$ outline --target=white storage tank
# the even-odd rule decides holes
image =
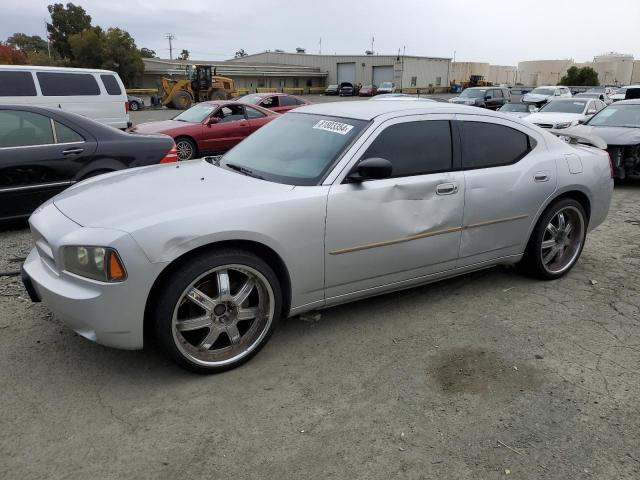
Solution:
[[[598,74],[599,83],[602,85],[627,85],[631,83],[633,73],[634,59],[632,55],[611,52],[594,57],[593,67]]]

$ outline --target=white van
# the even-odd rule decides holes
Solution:
[[[130,126],[126,91],[122,82],[117,73],[106,70],[54,67],[0,65],[0,105],[31,105],[58,108],[76,113],[119,129],[124,129]]]

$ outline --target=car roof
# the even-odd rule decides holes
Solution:
[[[79,72],[88,73],[99,73],[118,74],[112,70],[98,69],[79,68],[63,67],[45,66],[23,65],[0,65],[0,70],[15,70],[38,71],[66,72],[69,73]]]
[[[469,106],[465,106],[438,102],[428,102],[370,101],[348,101],[344,102],[331,102],[314,104],[298,108],[294,111],[297,113],[305,113],[359,119],[364,120],[371,120],[380,115],[396,113],[400,114],[404,112],[417,113],[478,113],[478,108]],[[482,112],[483,115],[494,116],[501,116],[487,110]]]

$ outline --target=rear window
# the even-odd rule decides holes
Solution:
[[[97,82],[93,75],[87,74],[50,72],[37,72],[37,76],[43,96],[95,96],[100,95],[100,90]]]
[[[101,79],[104,85],[106,90],[109,95],[121,95],[122,91],[118,82],[114,75],[105,74],[101,75]]]
[[[16,71],[12,72],[0,72],[0,97],[19,96],[36,96],[36,89],[31,72],[20,72]]]
[[[47,116],[25,111],[1,110],[0,113],[0,148],[28,146],[47,145],[54,144],[53,134],[50,120]]]

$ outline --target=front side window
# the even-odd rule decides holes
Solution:
[[[270,97],[264,98],[264,100],[259,105],[265,108],[273,108],[279,106],[278,97],[276,96],[272,96],[274,97]]]
[[[450,170],[452,166],[452,145],[450,123],[446,120],[431,120],[406,122],[392,125],[383,130],[368,148],[362,157],[364,159],[378,157],[386,159],[392,163],[392,177],[401,177],[439,172]]]
[[[114,75],[106,74],[101,75],[101,79],[106,90],[109,95],[115,95],[113,96],[121,95],[122,91],[118,82]]]
[[[0,97],[23,96],[36,96],[36,90],[34,81],[31,72],[17,71],[4,71],[0,73]]]
[[[240,105],[231,105],[229,106],[224,106],[217,110],[214,114],[215,117],[219,118],[219,123],[224,123],[237,121],[245,119],[244,112],[244,107]]]
[[[49,117],[35,113],[23,111],[7,110],[0,110],[0,148],[28,146],[47,145],[54,144],[53,134],[51,124]]]
[[[37,76],[43,96],[95,96],[100,95],[100,89],[94,76],[89,74],[52,72],[37,72]]]
[[[221,166],[232,170],[242,168],[269,181],[299,186],[317,185],[337,159],[360,134],[369,122],[355,119],[296,113],[292,112],[275,119],[252,134],[223,156]]]
[[[512,164],[524,157],[531,149],[531,142],[526,134],[512,128],[492,123],[469,121],[462,121],[458,123],[461,132],[462,162],[463,167],[468,169],[481,168]]]

